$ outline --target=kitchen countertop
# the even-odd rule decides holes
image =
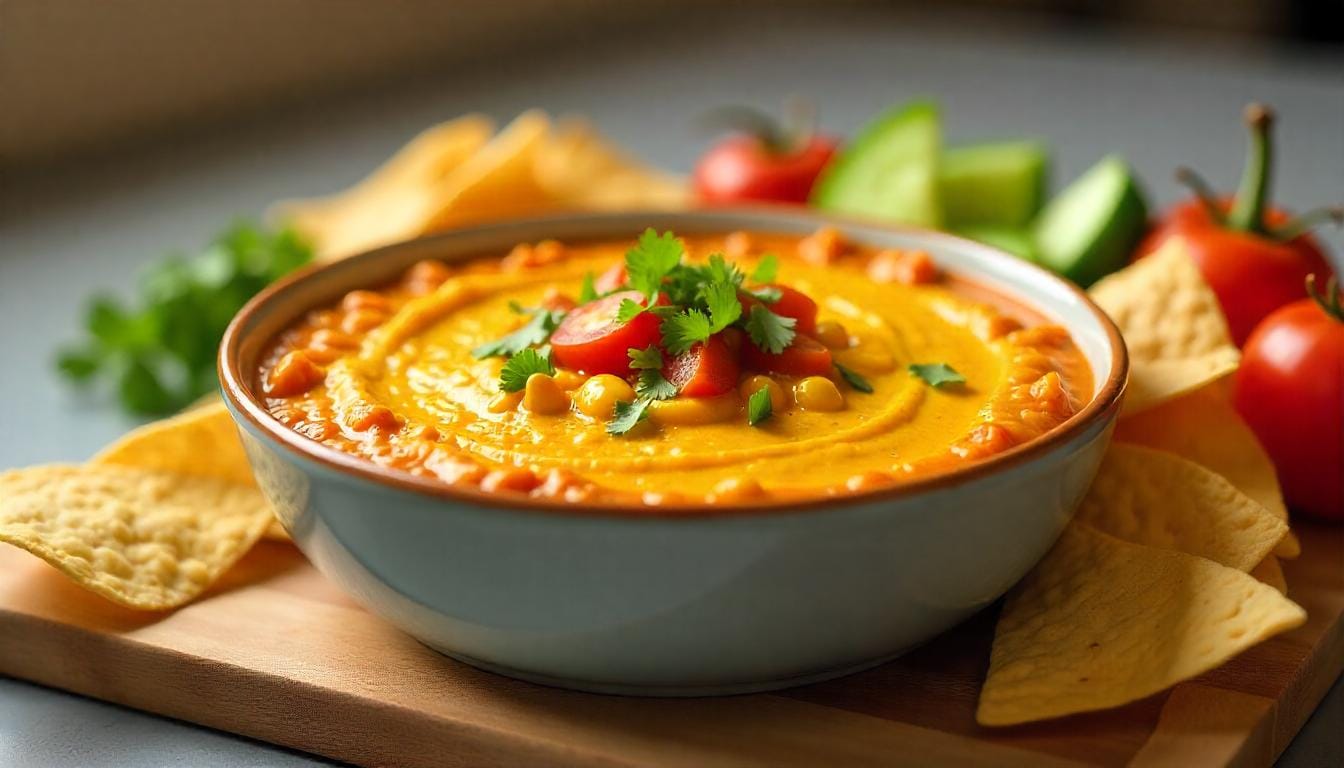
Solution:
[[[847,133],[885,105],[922,95],[938,96],[951,142],[1020,135],[1047,138],[1054,150],[1056,184],[1074,177],[1107,151],[1129,157],[1159,202],[1179,195],[1170,173],[1178,163],[1201,169],[1216,186],[1231,187],[1238,177],[1245,139],[1239,111],[1250,99],[1268,100],[1279,112],[1277,187],[1280,202],[1297,209],[1344,198],[1344,53],[1287,51],[1227,42],[1154,40],[1151,35],[1089,33],[1082,29],[972,16],[930,22],[876,10],[781,13],[726,13],[713,24],[672,19],[648,24],[638,37],[506,53],[505,63],[481,61],[327,99],[303,99],[273,112],[52,168],[15,172],[0,179],[0,361],[0,436],[0,467],[83,459],[132,425],[105,400],[71,391],[51,373],[51,350],[77,335],[81,300],[93,290],[130,291],[137,267],[167,251],[200,245],[236,215],[257,215],[273,200],[336,190],[358,179],[417,131],[437,121],[475,109],[504,120],[530,106],[588,115],[613,139],[656,164],[684,171],[705,139],[692,124],[705,107],[745,101],[770,109],[794,93],[817,100],[825,127]],[[329,764],[318,758],[0,677],[0,766],[104,765],[289,766]],[[1338,683],[1284,756],[1282,766],[1344,763],[1344,683]],[[1339,266],[1344,237],[1338,229],[1325,233]]]

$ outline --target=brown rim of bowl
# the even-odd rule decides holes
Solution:
[[[481,224],[382,246],[337,261],[308,265],[268,286],[247,302],[229,324],[219,348],[218,369],[223,395],[233,411],[288,451],[337,472],[399,490],[513,512],[540,512],[590,518],[703,520],[766,514],[826,511],[879,501],[905,498],[982,478],[1033,460],[1117,412],[1127,382],[1129,361],[1126,346],[1115,324],[1080,287],[1040,267],[994,247],[945,233],[852,217],[828,215],[789,206],[762,205],[749,207],[577,214],[536,217]],[[780,216],[792,214],[818,223],[864,227],[949,241],[995,254],[1018,268],[1036,272],[1072,292],[1095,317],[1107,335],[1111,353],[1111,372],[1082,410],[1044,434],[995,455],[929,477],[874,490],[798,500],[772,500],[724,505],[698,504],[653,505],[605,502],[585,504],[450,486],[442,482],[383,467],[365,459],[316,442],[281,424],[252,396],[237,368],[243,326],[278,293],[319,273],[354,259],[377,259],[377,254],[415,242],[430,242],[471,231],[518,228],[575,218],[604,218],[662,217],[700,213]],[[1040,311],[1040,304],[1019,295],[1013,297]]]

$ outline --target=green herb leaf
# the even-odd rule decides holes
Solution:
[[[937,387],[966,383],[966,378],[945,363],[931,363],[929,364],[910,364],[909,372],[921,379],[930,386]]]
[[[662,287],[663,280],[678,266],[684,252],[683,244],[670,232],[666,232],[659,236],[651,227],[641,235],[636,246],[627,252],[625,259],[628,282],[632,289],[639,291],[648,299],[648,303],[652,304]]]
[[[855,371],[839,363],[834,363],[835,367],[847,384],[854,389],[861,392],[871,394],[874,390],[871,384],[861,375]]]
[[[710,317],[710,334],[718,333],[736,322],[741,316],[742,307],[737,295],[737,288],[731,281],[719,281],[706,284],[702,290],[703,295]]]
[[[577,302],[580,305],[588,303],[598,298],[598,294],[595,287],[595,274],[591,271],[587,271],[584,276]]]
[[[512,355],[503,367],[500,377],[500,389],[505,392],[514,392],[521,391],[526,385],[527,379],[532,375],[538,373],[554,375],[556,371],[552,363],[549,349],[542,351],[530,348],[526,348]]]
[[[115,386],[124,409],[139,414],[162,414],[182,407],[216,388],[215,356],[225,328],[244,303],[272,281],[311,260],[311,248],[292,231],[271,232],[240,222],[190,258],[170,257],[148,268],[141,277],[139,293],[134,301],[122,302],[106,297],[91,298],[86,314],[87,338],[57,355],[56,368],[68,379],[81,383],[101,380]]]
[[[750,278],[753,283],[768,283],[772,282],[776,279],[778,270],[778,256],[773,253],[765,253],[762,258],[753,271]]]
[[[530,347],[546,343],[564,316],[564,312],[539,309],[524,310],[524,314],[531,312],[532,317],[526,324],[517,330],[499,339],[485,343],[473,349],[471,354],[478,359],[499,356],[512,356]]]
[[[656,345],[651,345],[645,349],[629,348],[627,354],[631,361],[630,366],[634,369],[662,369],[663,359],[660,351]]]
[[[632,402],[618,401],[615,406],[613,418],[606,425],[606,431],[612,435],[623,435],[630,431],[639,423],[645,420],[648,416],[647,409],[651,401],[646,398],[641,397]]]
[[[745,275],[732,263],[727,261],[722,253],[714,253],[709,256],[705,272],[706,278],[709,283],[726,283],[735,288],[743,282]]]
[[[702,311],[693,308],[668,317],[661,322],[660,329],[664,348],[672,355],[679,355],[689,350],[695,343],[706,341],[711,334],[711,321]]]
[[[773,413],[773,407],[768,387],[761,387],[749,397],[747,408],[748,425],[755,426],[771,417]]]
[[[664,377],[659,369],[650,368],[640,370],[635,389],[636,393],[641,397],[651,400],[665,400],[676,396],[678,392],[677,387]]]
[[[647,307],[631,299],[623,299],[619,305],[616,318],[619,323],[628,323],[636,317],[646,311]]]
[[[760,288],[744,289],[747,293],[763,303],[770,304],[778,302],[782,296],[782,290],[777,287],[758,287]]]
[[[751,340],[759,349],[772,354],[779,354],[792,343],[796,335],[794,328],[797,320],[779,315],[761,306],[753,306],[745,324],[746,330]]]

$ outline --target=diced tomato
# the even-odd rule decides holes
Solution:
[[[773,289],[779,292],[780,298],[772,303],[765,303],[746,293],[739,294],[739,299],[742,304],[744,316],[750,315],[752,305],[759,304],[766,307],[780,316],[792,318],[796,321],[794,329],[799,333],[811,336],[815,333],[818,308],[816,302],[802,292],[787,286],[775,284],[759,285],[759,289]]]
[[[743,357],[749,368],[757,370],[774,372],[796,376],[825,376],[831,372],[833,365],[832,353],[829,349],[811,337],[799,333],[791,344],[779,354],[772,354],[762,350],[750,342],[743,345]]]
[[[646,303],[643,295],[636,291],[622,291],[578,307],[570,312],[552,334],[550,341],[556,361],[560,366],[590,374],[608,373],[621,376],[630,374],[628,351],[631,347],[642,349],[659,342],[659,318],[651,313],[640,314],[627,323],[618,323],[617,312],[622,301],[629,299],[642,305]]]
[[[692,397],[710,397],[726,393],[736,387],[740,369],[738,360],[721,334],[712,336],[705,342],[695,344],[686,352],[673,358],[664,365],[663,376],[678,387],[680,394]]]
[[[619,288],[627,283],[628,277],[624,262],[618,262],[595,279],[594,288],[600,294],[608,293]]]

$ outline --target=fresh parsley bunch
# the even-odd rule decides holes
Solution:
[[[156,415],[180,409],[217,388],[215,357],[225,328],[244,303],[269,283],[311,260],[311,248],[293,230],[269,231],[242,221],[220,235],[202,251],[191,256],[172,256],[144,272],[136,300],[129,305],[107,295],[94,296],[88,303],[85,318],[86,338],[58,353],[57,369],[69,380],[83,384],[105,381],[114,385],[123,408],[135,414]]]

